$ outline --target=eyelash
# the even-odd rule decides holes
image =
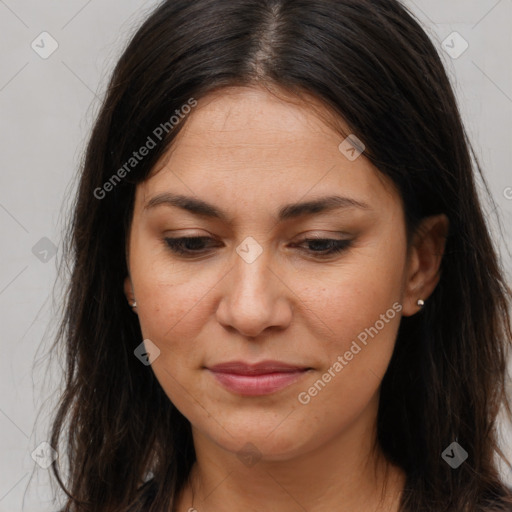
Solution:
[[[199,241],[215,240],[210,237],[183,237],[181,238],[165,238],[164,240],[169,249],[174,253],[180,256],[188,257],[192,257],[206,253],[205,250],[184,249],[183,245],[192,242],[194,244]],[[352,243],[352,240],[329,239],[319,238],[306,238],[301,243],[328,243],[328,248],[322,251],[311,251],[309,252],[319,258],[331,256],[340,253],[351,247]]]

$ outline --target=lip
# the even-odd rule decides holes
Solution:
[[[303,377],[311,368],[304,366],[290,364],[277,361],[265,361],[255,364],[251,364],[240,361],[233,361],[220,364],[207,368],[221,385],[227,389],[235,393],[248,396],[260,396],[276,392],[285,388]]]

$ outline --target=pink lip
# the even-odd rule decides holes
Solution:
[[[238,361],[214,365],[208,369],[221,384],[229,390],[242,395],[255,396],[268,394],[282,389],[301,378],[310,368],[287,364],[276,361],[266,361],[252,365]]]

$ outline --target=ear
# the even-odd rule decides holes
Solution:
[[[132,305],[135,300],[131,278],[127,276],[124,281],[124,292],[130,306]],[[134,312],[137,308],[133,308]]]
[[[436,287],[440,279],[440,266],[444,252],[449,229],[449,221],[446,215],[440,214],[422,220],[413,237],[409,250],[405,280],[403,302],[403,316],[411,316],[421,309],[417,302],[419,298],[426,302]]]

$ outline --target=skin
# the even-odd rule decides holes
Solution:
[[[323,107],[312,98],[307,102],[281,94],[277,97],[261,87],[223,89],[202,99],[193,110],[173,146],[137,191],[127,250],[129,272],[124,285],[128,301],[134,300],[144,339],[150,339],[161,351],[151,366],[166,394],[192,425],[197,462],[177,506],[176,511],[222,512],[231,510],[296,512],[397,510],[405,474],[387,462],[374,444],[380,384],[391,357],[401,317],[418,313],[417,299],[428,300],[439,279],[439,268],[449,222],[444,215],[427,218],[408,249],[402,200],[394,185],[362,155],[352,162],[337,148],[344,138],[319,115]],[[248,397],[229,392],[203,367],[237,359],[255,363],[269,358],[313,368],[289,387],[266,396]],[[298,394],[308,390],[346,352],[360,333],[374,324],[397,302],[401,309],[308,404],[299,403]],[[351,207],[278,221],[277,212],[281,206],[335,194],[366,203],[368,208]],[[169,192],[200,198],[225,212],[226,220],[207,218],[167,204],[144,208],[157,195]],[[215,238],[202,255],[189,258],[172,253],[164,237],[207,236]],[[338,254],[321,259],[317,253],[327,247],[308,244],[304,239],[314,237],[352,240],[352,245]],[[263,252],[249,264],[235,250],[248,237],[254,237]],[[236,455],[249,442],[256,448],[255,464],[246,464]]]

